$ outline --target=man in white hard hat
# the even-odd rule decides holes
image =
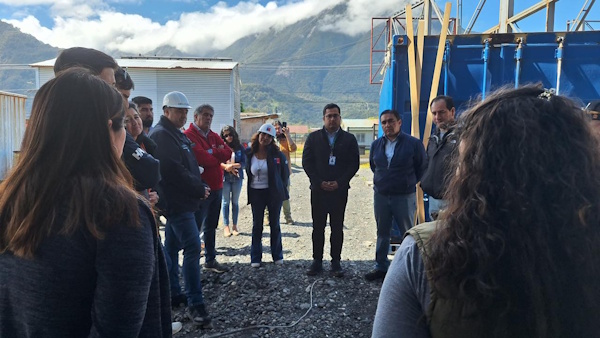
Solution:
[[[210,190],[202,181],[199,168],[192,150],[192,142],[180,131],[187,119],[187,113],[191,107],[186,97],[183,93],[175,91],[166,94],[163,100],[163,115],[158,123],[148,136],[157,143],[156,156],[160,161],[162,179],[160,183],[166,203],[165,250],[169,274],[172,306],[177,306],[182,303],[188,305],[187,315],[197,324],[203,326],[209,326],[211,318],[205,308],[202,291],[200,261],[201,245],[198,228],[195,220],[194,213],[199,207],[201,200],[209,196]],[[182,292],[179,281],[178,251],[184,249],[184,256],[182,273],[185,281],[185,296]]]

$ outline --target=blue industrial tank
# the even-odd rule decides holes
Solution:
[[[458,113],[465,108],[470,100],[480,99],[494,89],[508,85],[517,86],[529,83],[542,83],[545,88],[555,88],[559,94],[569,96],[581,102],[582,106],[595,99],[600,99],[600,31],[566,32],[466,35],[449,36],[446,41],[443,63],[441,70],[438,94],[453,96]],[[380,101],[380,112],[386,109],[397,109],[403,116],[402,130],[410,135],[411,121],[408,58],[408,40],[405,35],[395,35],[392,41],[391,54],[381,90]],[[437,36],[425,36],[421,81],[419,122],[422,138],[430,95],[434,66],[439,40]]]

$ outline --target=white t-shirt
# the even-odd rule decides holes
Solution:
[[[249,186],[254,189],[266,189],[269,187],[268,182],[268,168],[266,159],[259,159],[254,155],[251,159],[251,163],[250,170],[253,176]]]

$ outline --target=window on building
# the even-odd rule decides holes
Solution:
[[[360,143],[364,143],[365,141],[365,134],[363,133],[359,134],[356,134],[357,141]]]

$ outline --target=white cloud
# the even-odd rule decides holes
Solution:
[[[219,2],[206,12],[197,12],[183,13],[175,20],[170,20],[163,24],[136,14],[120,14],[100,0],[62,0],[58,1],[26,0],[4,1],[0,2],[26,9],[25,5],[48,5],[54,21],[53,27],[43,27],[39,20],[31,15],[4,20],[44,42],[57,47],[66,48],[74,46],[84,46],[112,52],[118,51],[129,54],[144,53],[165,45],[173,46],[186,53],[204,55],[211,51],[225,48],[240,38],[274,29],[279,29],[314,15],[326,9],[341,3],[346,3],[348,8],[346,13],[326,18],[319,28],[353,35],[370,30],[372,16],[392,13],[403,5],[404,0],[388,1],[358,0],[302,0],[279,3],[273,1],[263,5],[254,0],[244,1],[230,7],[224,2]]]

